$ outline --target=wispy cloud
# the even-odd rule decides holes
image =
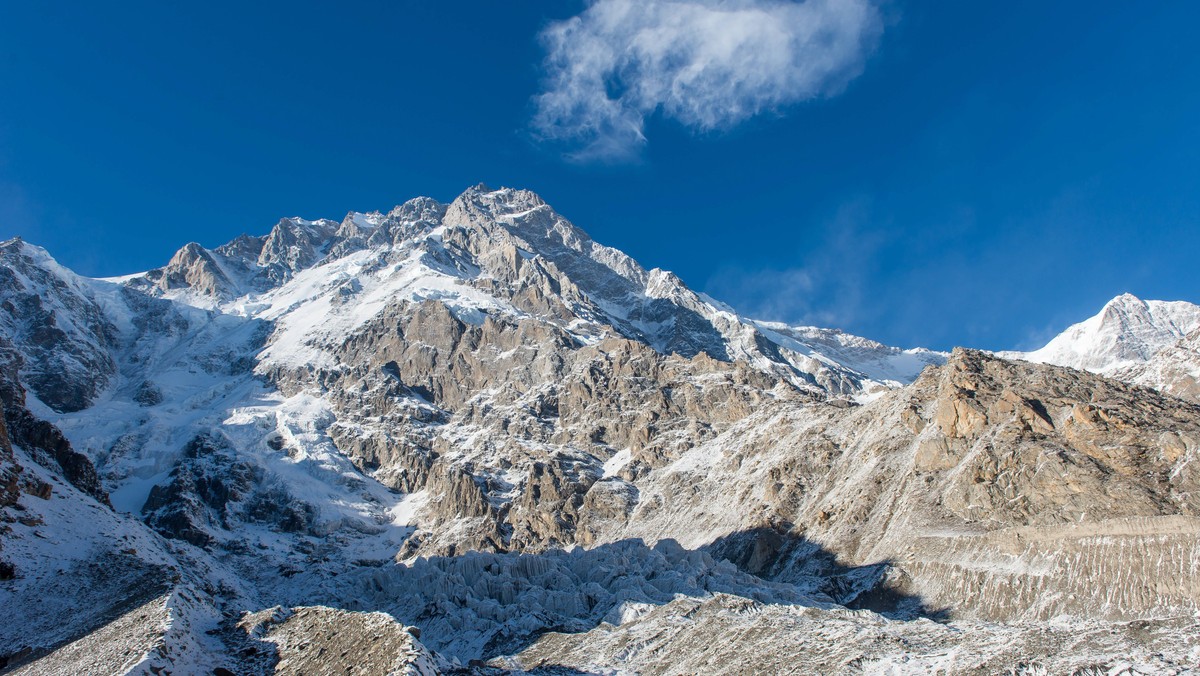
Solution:
[[[549,25],[540,36],[546,49],[544,91],[535,98],[534,133],[543,140],[562,142],[575,149],[574,158],[616,161],[636,156],[644,142],[645,119],[657,111],[699,132],[726,129],[760,113],[840,91],[859,72],[883,25],[873,0],[592,0],[580,15]]]
[[[736,309],[754,318],[798,324],[849,329],[860,320],[865,309],[874,303],[868,298],[871,279],[880,263],[880,257],[894,235],[885,228],[872,225],[872,210],[869,200],[861,199],[842,204],[833,218],[822,225],[823,234],[813,247],[801,255],[797,265],[784,268],[763,268],[749,269],[740,265],[727,266],[717,271],[705,284],[704,291],[712,297],[729,303]]]

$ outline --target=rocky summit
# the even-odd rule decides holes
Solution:
[[[264,235],[245,235],[214,249],[187,243],[161,268],[112,280],[80,277],[20,238],[0,243],[0,666],[14,673],[261,674],[727,673],[1186,674],[1200,668],[1200,306],[1123,296],[1033,353],[902,349],[830,329],[757,321],[592,239],[531,192],[479,185],[446,204],[419,197],[386,212],[350,213],[342,221],[284,218]]]

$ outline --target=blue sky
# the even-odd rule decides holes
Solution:
[[[0,239],[20,234],[84,275],[115,275],[162,265],[187,240],[213,247],[243,232],[264,233],[284,215],[339,218],[350,210],[384,209],[418,194],[448,200],[475,182],[531,188],[598,240],[626,251],[647,266],[673,269],[691,286],[764,318],[834,326],[897,345],[1032,347],[1125,290],[1145,298],[1200,300],[1200,75],[1200,4],[1055,2],[887,2],[811,0],[801,9],[776,0],[735,0],[724,4],[768,21],[710,21],[713,0],[644,3],[624,14],[620,2],[412,2],[347,3],[4,3],[0,21]],[[776,47],[781,37],[814,37],[799,48]]]

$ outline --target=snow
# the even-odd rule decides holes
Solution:
[[[383,220],[383,216],[378,212],[368,214],[357,212],[351,212],[349,217],[355,225],[365,230],[372,230],[378,227]]]
[[[110,501],[116,511],[139,516],[153,487],[165,482],[170,474],[167,470],[159,473],[144,477],[132,474],[116,489],[109,493]]]
[[[779,323],[755,321],[754,325],[772,341],[798,354],[811,357],[832,368],[841,368],[860,375],[879,386],[873,390],[869,387],[864,388],[868,400],[879,393],[905,385],[915,379],[926,366],[944,363],[946,354],[920,348],[903,350],[836,330],[799,326],[790,326]]]
[[[416,515],[429,501],[430,497],[427,491],[421,491],[408,495],[394,506],[388,510],[392,517],[392,524],[396,526],[409,526],[414,524]]]
[[[113,284],[121,285],[133,280],[145,277],[146,271],[117,276],[94,278],[98,281]]]
[[[543,205],[538,206],[511,213],[498,214],[497,219],[500,220],[515,221],[523,218],[532,213],[547,210],[549,206]]]
[[[632,459],[632,451],[628,447],[619,451],[603,464],[603,473],[602,478],[609,478],[617,475]]]
[[[303,271],[282,288],[259,297],[251,304],[240,301],[237,307],[254,312],[254,316],[277,323],[270,346],[259,357],[264,364],[283,364],[295,368],[333,365],[332,358],[321,346],[325,341],[335,344],[397,301],[435,300],[444,303],[461,319],[478,325],[488,313],[501,312],[519,316],[523,314],[509,304],[468,285],[463,277],[450,274],[431,262],[425,249],[414,247],[399,261],[378,268],[381,253],[370,250],[360,251],[338,260]],[[339,288],[352,288],[353,302],[338,304],[333,301]],[[432,232],[422,239],[428,247],[440,247],[437,238],[440,233]]]
[[[1075,368],[1105,374],[1148,361],[1158,352],[1170,346],[1190,332],[1200,327],[1200,306],[1182,301],[1144,301],[1130,294],[1123,294],[1108,302],[1098,314],[1070,327],[1039,349],[1029,352],[1000,352],[1000,356]]]
[[[138,521],[108,509],[39,465],[19,447],[13,449],[23,472],[53,486],[49,500],[26,495],[20,499],[22,521],[13,522],[4,539],[4,559],[17,565],[18,577],[0,587],[0,605],[10,612],[24,612],[20,622],[0,622],[0,646],[9,650],[22,645],[47,648],[96,629],[96,617],[107,618],[143,601],[161,604],[164,599],[152,600],[171,585],[171,569],[179,564],[171,545]],[[154,626],[157,615],[142,627],[151,634],[149,643],[140,643],[132,636],[117,636],[128,643],[122,659],[143,660],[139,655],[154,644],[154,635],[172,632],[173,643],[203,641],[203,631],[213,626],[191,612],[188,618],[176,613],[175,627]],[[85,655],[96,647],[83,646]]]

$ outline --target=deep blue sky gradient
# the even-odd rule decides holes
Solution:
[[[349,210],[384,209],[421,193],[446,201],[476,182],[531,188],[599,241],[624,250],[647,266],[673,269],[691,286],[765,318],[829,325],[902,346],[1032,347],[1125,290],[1145,298],[1200,300],[1200,40],[1200,3],[893,2],[886,5],[887,27],[863,74],[840,95],[758,118],[729,132],[697,136],[670,120],[650,119],[643,159],[634,165],[575,165],[532,140],[527,128],[541,75],[537,32],[549,22],[580,12],[583,2],[412,2],[353,3],[3,3],[0,21],[0,240],[20,234],[84,275],[116,275],[162,265],[187,240],[214,247],[243,232],[263,234],[283,215],[340,218]]]

